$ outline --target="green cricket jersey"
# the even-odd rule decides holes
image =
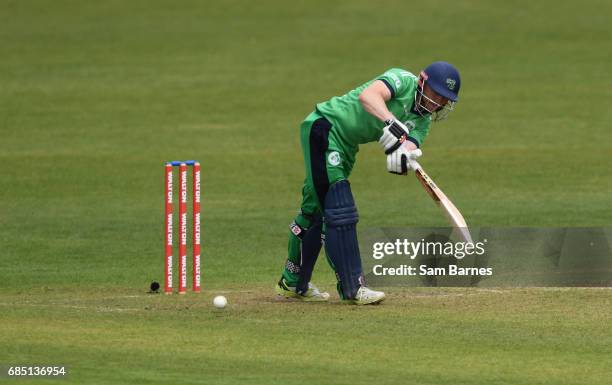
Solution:
[[[341,96],[337,96],[325,102],[317,104],[317,111],[330,121],[333,127],[330,133],[330,148],[335,147],[345,155],[352,165],[358,149],[358,145],[378,140],[382,134],[382,129],[386,124],[365,111],[358,99],[361,92],[374,81],[379,80],[384,81],[391,91],[392,98],[386,102],[387,107],[397,119],[403,122],[410,130],[410,138],[420,146],[429,132],[431,121],[430,115],[423,116],[413,111],[413,106],[418,79],[414,74],[398,68],[394,68]]]
[[[353,167],[360,144],[376,141],[380,138],[385,124],[364,110],[359,100],[359,94],[375,80],[383,80],[393,95],[386,105],[395,117],[405,123],[410,130],[409,139],[420,146],[428,133],[431,122],[430,116],[424,117],[413,111],[415,92],[417,88],[417,77],[411,73],[400,69],[390,69],[382,75],[362,85],[342,96],[335,97],[325,102],[317,104],[316,110],[309,114],[300,125],[300,137],[306,175],[302,189],[302,201],[299,213],[296,217],[289,233],[288,256],[283,273],[283,278],[289,286],[296,286],[299,281],[299,268],[302,263],[302,240],[299,235],[303,229],[313,227],[314,219],[324,216],[324,205],[329,187],[340,181],[348,179]],[[345,298],[341,290],[341,298]]]

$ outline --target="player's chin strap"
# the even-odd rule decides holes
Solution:
[[[425,95],[424,88],[428,77],[425,72],[421,72],[418,82],[418,86],[415,92],[415,104],[416,106],[415,110],[422,116],[429,114],[431,115],[433,121],[440,121],[446,119],[451,111],[453,111],[455,103],[449,100],[445,105],[441,105]],[[425,105],[429,103],[433,104],[436,107],[432,110],[427,109]],[[425,99],[425,103],[423,103],[423,99]]]

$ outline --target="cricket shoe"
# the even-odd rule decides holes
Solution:
[[[296,287],[287,285],[286,279],[282,278],[281,279],[276,286],[276,293],[287,298],[294,298],[302,301],[309,302],[319,302],[328,301],[330,295],[326,292],[320,292],[318,288],[309,282],[308,287],[306,292],[302,294],[296,293]]]
[[[358,290],[356,295],[354,299],[343,301],[357,305],[361,305],[378,304],[383,301],[386,297],[384,292],[380,291],[371,290],[365,286],[361,286]]]

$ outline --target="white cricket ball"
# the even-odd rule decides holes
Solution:
[[[220,295],[215,297],[214,296],[213,303],[215,307],[220,309],[224,308],[227,304],[227,299],[223,296]]]

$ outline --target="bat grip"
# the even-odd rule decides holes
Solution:
[[[408,162],[410,166],[411,169],[415,171],[418,169],[421,169],[421,167],[419,163],[415,160],[410,158],[408,158]]]

